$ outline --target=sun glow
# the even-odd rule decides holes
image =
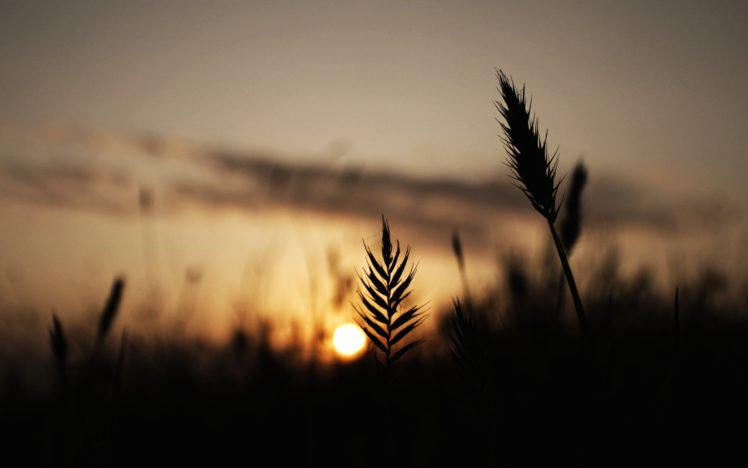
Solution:
[[[356,357],[364,350],[366,342],[366,336],[358,325],[351,323],[346,323],[337,327],[333,334],[333,345],[336,352],[340,357],[348,359]]]

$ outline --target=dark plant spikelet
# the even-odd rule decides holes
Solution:
[[[458,233],[455,229],[452,236],[452,248],[458,263],[458,267],[462,270],[464,269],[464,255],[461,241]]]
[[[579,161],[574,168],[571,179],[571,183],[565,199],[564,208],[564,214],[560,226],[560,236],[566,252],[570,255],[572,250],[579,238],[581,233],[582,217],[582,193],[588,179],[587,170],[583,163]]]
[[[511,178],[515,180],[515,184],[528,198],[533,206],[547,221],[575,307],[580,326],[585,334],[587,328],[584,307],[579,294],[562,240],[554,225],[559,209],[556,203],[556,196],[560,183],[555,180],[558,161],[558,150],[549,156],[547,148],[547,135],[541,140],[538,130],[538,121],[531,113],[531,104],[526,101],[524,85],[520,91],[508,77],[500,69],[496,73],[499,83],[499,91],[503,101],[495,101],[495,106],[505,121],[497,119],[504,133],[502,140],[508,156],[507,164],[512,170]]]
[[[56,314],[53,314],[53,324],[49,331],[50,343],[51,347],[61,379],[65,380],[68,346],[62,324]]]
[[[558,212],[556,201],[558,186],[555,181],[558,158],[557,151],[549,156],[547,148],[547,135],[541,139],[538,130],[538,121],[531,113],[531,104],[526,99],[524,85],[520,91],[502,71],[498,69],[497,74],[502,101],[493,102],[505,121],[498,120],[504,135],[502,139],[509,157],[507,163],[512,171],[511,177],[528,198],[535,209],[551,222],[555,222]]]
[[[406,309],[401,304],[412,292],[409,288],[416,272],[416,266],[410,265],[409,273],[405,274],[411,247],[407,247],[402,257],[398,240],[393,258],[392,245],[388,223],[382,216],[382,242],[381,261],[377,258],[369,247],[364,243],[368,261],[368,267],[363,278],[359,275],[365,294],[359,288],[358,293],[362,307],[353,305],[360,319],[359,326],[363,329],[373,346],[384,355],[384,360],[379,362],[387,369],[411,350],[420,344],[423,340],[416,340],[405,343],[405,338],[426,319],[422,306],[415,305]]]
[[[97,344],[101,345],[106,337],[116,317],[121,301],[125,282],[123,277],[117,277],[112,284],[107,302],[102,312],[100,317],[97,335]]]

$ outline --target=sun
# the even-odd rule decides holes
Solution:
[[[351,323],[346,323],[337,327],[333,334],[333,346],[336,352],[340,357],[348,359],[356,357],[363,351],[366,344],[366,336],[358,325]]]

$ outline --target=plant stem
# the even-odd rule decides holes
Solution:
[[[465,299],[465,303],[467,311],[472,311],[472,300],[465,269],[464,264],[460,264],[460,272],[463,290],[463,292]]]
[[[679,349],[680,335],[680,327],[679,298],[679,290],[677,286],[675,291],[674,310],[674,348],[677,355]]]
[[[587,333],[587,321],[582,302],[580,298],[572,272],[561,240],[552,222],[548,219],[548,224],[552,234],[554,241],[567,281],[574,303],[579,323],[583,333]]]

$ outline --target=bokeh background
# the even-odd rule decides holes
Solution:
[[[389,2],[347,1],[284,2],[100,1],[43,2],[3,2],[0,8],[0,304],[6,345],[27,335],[43,342],[52,310],[66,320],[95,320],[114,276],[125,275],[127,288],[117,326],[150,329],[179,323],[183,333],[220,339],[236,326],[260,318],[274,322],[279,343],[296,333],[308,337],[317,322],[326,331],[352,318],[356,271],[365,263],[362,241],[374,245],[380,237],[380,214],[388,216],[395,238],[413,247],[413,258],[419,262],[414,298],[437,311],[462,291],[450,244],[453,231],[459,231],[466,253],[468,280],[477,295],[502,282],[501,262],[514,251],[532,262],[547,255],[548,231],[509,179],[497,122],[495,69],[500,68],[526,86],[551,148],[559,147],[562,174],[582,159],[591,175],[584,197],[584,233],[572,261],[583,293],[596,264],[617,255],[621,275],[648,270],[647,282],[669,294],[680,283],[709,267],[724,272],[736,292],[743,283],[748,242],[745,220],[746,124],[748,120],[748,7],[741,1]]]

